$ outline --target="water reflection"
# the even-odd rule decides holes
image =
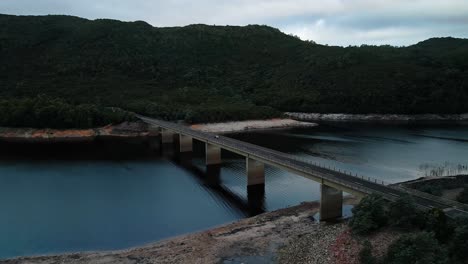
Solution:
[[[197,179],[199,184],[205,188],[209,192],[216,195],[224,203],[230,208],[237,210],[238,212],[247,217],[254,216],[265,212],[265,185],[247,186],[247,197],[245,198],[234,192],[224,185],[221,179],[221,174],[222,164],[210,165],[204,166],[204,168],[194,165],[193,160],[194,152],[178,152],[175,150],[179,147],[175,144],[164,149],[162,151],[164,157],[172,159],[182,168],[188,171],[191,175]]]

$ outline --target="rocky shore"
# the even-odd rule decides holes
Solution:
[[[140,263],[185,263],[196,264],[223,263],[227,264],[244,263],[334,263],[336,254],[333,247],[338,236],[347,230],[346,222],[334,223],[318,223],[313,216],[318,212],[319,204],[315,202],[308,202],[300,205],[262,214],[254,217],[240,220],[236,222],[201,232],[178,237],[141,247],[126,250],[105,252],[87,253],[79,253],[51,256],[44,256],[20,258],[2,261],[0,263],[10,264],[29,263],[49,264],[56,263],[98,263],[102,264],[111,263],[121,264]],[[356,200],[348,196],[345,200],[345,204],[356,204]]]
[[[388,114],[331,114],[309,113],[290,112],[286,112],[285,115],[295,120],[315,122],[320,121],[337,121],[360,122],[406,122],[429,121],[468,121],[468,113],[462,114],[445,115],[435,114],[406,115]]]

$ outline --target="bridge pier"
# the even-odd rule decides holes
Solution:
[[[320,215],[320,221],[329,220],[338,218],[342,217],[342,213],[343,193],[342,191],[326,185],[321,183],[321,192]]]
[[[193,148],[193,138],[190,136],[185,135],[183,134],[179,134],[179,151],[182,152],[192,152]]]
[[[247,181],[247,185],[249,186],[260,185],[264,185],[265,183],[264,165],[263,163],[251,158],[247,157],[246,158],[246,173],[248,178]]]
[[[170,130],[162,128],[161,131],[161,142],[164,144],[169,143],[173,143],[174,139],[174,132]]]
[[[221,148],[215,145],[209,144],[210,143],[205,143],[205,148],[206,152],[205,157],[206,155],[206,165],[210,165],[221,164]]]

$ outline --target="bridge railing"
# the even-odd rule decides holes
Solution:
[[[322,164],[318,162],[313,161],[293,155],[290,155],[291,157],[292,158],[299,161],[315,167],[340,173],[349,176],[353,177],[357,179],[365,181],[371,183],[387,186],[391,185],[391,183],[378,179],[361,175],[356,174],[358,173],[353,173],[349,171],[343,170],[340,169],[340,168],[328,166]]]
[[[358,191],[369,194],[372,193],[378,193],[390,199],[390,200],[394,200],[396,198],[389,194],[370,188],[352,183],[349,182],[349,180],[344,180],[337,177],[332,174],[326,174],[323,172],[317,171],[310,166],[320,167],[321,169],[336,172],[329,168],[324,166],[322,167],[315,163],[307,162],[303,160],[296,157],[292,156],[292,159],[299,161],[308,165],[309,166],[298,167],[297,164],[292,164],[291,162],[287,161],[282,162],[282,165],[288,166],[295,165],[294,168],[304,173],[314,175],[319,178],[331,181]],[[375,184],[375,181],[368,181],[370,182]],[[355,178],[362,180],[361,178],[357,177]],[[354,175],[349,175],[354,177]]]

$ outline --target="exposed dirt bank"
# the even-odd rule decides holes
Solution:
[[[147,125],[141,122],[126,122],[118,125],[111,125],[99,128],[89,129],[45,129],[23,128],[0,128],[0,141],[7,142],[29,142],[34,143],[57,142],[81,142],[92,141],[98,137],[120,137],[124,138],[139,137],[145,137],[150,135],[147,128]]]
[[[317,124],[308,122],[303,122],[291,119],[271,119],[269,120],[255,120],[241,121],[220,123],[198,124],[192,125],[191,128],[197,130],[208,132],[219,133],[238,132],[250,130],[274,129],[283,128],[306,127],[312,127],[317,126]]]
[[[282,263],[299,263],[290,261],[292,257],[286,252],[293,252],[289,245],[302,237],[306,236],[313,240],[313,244],[301,250],[307,250],[309,255],[314,255],[314,263],[332,263],[333,254],[330,250],[337,236],[347,229],[346,224],[342,222],[337,224],[317,223],[312,216],[318,211],[319,204],[315,202],[309,202],[297,206],[266,213],[202,232],[182,236],[141,247],[127,250],[95,253],[81,253],[52,256],[22,258],[0,261],[0,263],[16,264],[21,263],[101,263],[196,263],[204,264],[213,263],[271,263],[278,260]],[[345,204],[355,204],[357,200],[350,198],[345,198]],[[278,251],[283,248],[285,252],[278,259]]]
[[[296,120],[307,121],[356,121],[379,122],[406,122],[429,121],[468,121],[468,113],[462,114],[445,115],[435,114],[406,115],[388,114],[331,114],[309,113],[287,112],[286,111],[285,115],[291,118]]]

